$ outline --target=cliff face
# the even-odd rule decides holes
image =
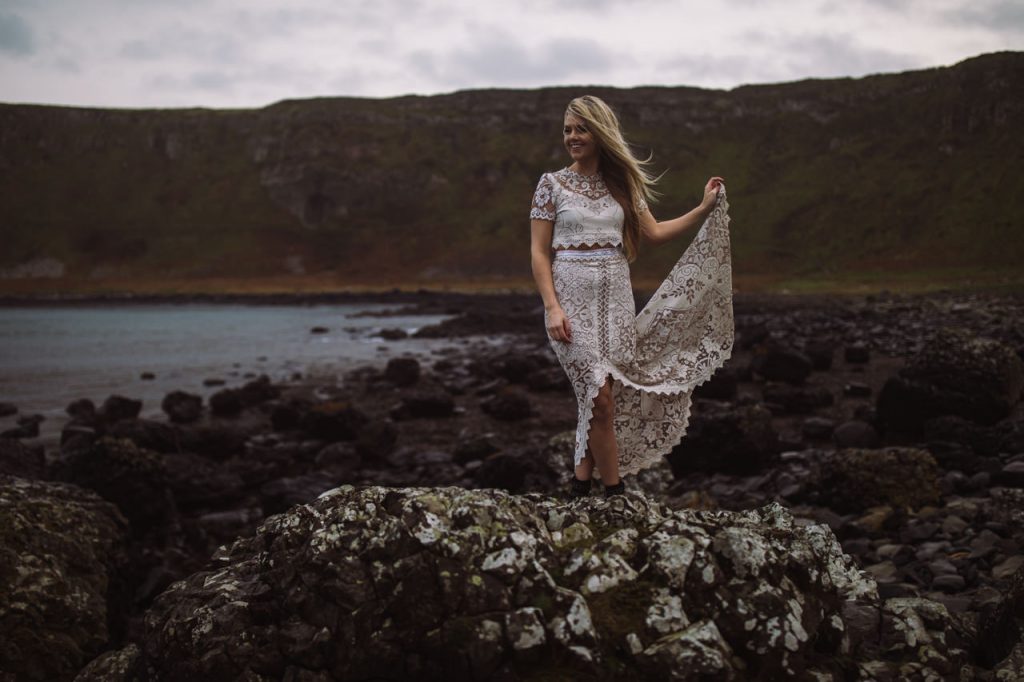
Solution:
[[[120,110],[0,104],[0,219],[6,242],[0,260],[3,276],[244,276],[335,271],[343,281],[421,281],[480,277],[529,277],[529,202],[539,174],[568,164],[560,133],[562,113],[570,97],[589,91],[616,107],[629,138],[643,155],[653,149],[665,196],[652,210],[660,220],[677,216],[695,206],[709,174],[725,176],[733,206],[734,266],[738,272],[818,273],[871,267],[922,268],[957,265],[972,268],[1012,265],[1024,255],[1024,240],[1019,239],[1024,179],[1017,171],[1024,146],[1018,133],[1024,120],[1024,52],[1002,52],[971,58],[951,67],[865,77],[739,87],[729,91],[659,87],[465,91],[447,95],[385,99],[327,98],[288,100],[257,110]],[[646,252],[634,267],[662,270],[673,263],[690,238],[686,235],[667,247]]]

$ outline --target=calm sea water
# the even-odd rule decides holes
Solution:
[[[118,304],[106,305],[0,309],[0,400],[16,403],[20,413],[0,419],[0,429],[15,427],[17,415],[42,414],[47,418],[40,425],[42,440],[48,447],[58,441],[60,429],[68,420],[64,407],[77,398],[91,398],[98,408],[111,393],[143,400],[141,417],[164,419],[160,404],[169,391],[180,389],[207,397],[224,387],[240,386],[264,372],[274,381],[288,380],[295,375],[339,375],[357,365],[386,363],[389,358],[405,354],[426,355],[452,343],[446,340],[409,339],[386,341],[373,335],[382,328],[401,328],[410,333],[447,318],[440,315],[349,317],[357,312],[399,309],[397,304],[357,304],[302,306],[217,304]],[[206,378],[223,378],[225,386],[203,386]],[[311,333],[313,326],[327,327],[327,333]],[[142,372],[153,372],[155,380],[140,379]]]

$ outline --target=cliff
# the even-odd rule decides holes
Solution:
[[[560,133],[562,113],[569,98],[587,91],[605,98],[619,112],[627,135],[642,155],[653,149],[665,196],[652,209],[660,220],[676,216],[695,206],[709,174],[725,176],[733,206],[733,265],[738,274],[814,275],[867,270],[985,269],[1011,267],[1024,256],[1024,242],[1018,235],[1024,207],[1024,176],[1017,172],[1024,146],[1018,133],[1024,123],[1024,52],[1000,52],[973,57],[950,67],[891,74],[737,87],[729,91],[686,87],[588,87],[465,91],[444,95],[371,99],[340,97],[282,101],[260,109],[112,109],[0,104],[0,222],[6,241],[0,257],[0,283],[23,278],[237,278],[326,273],[345,283],[430,283],[437,280],[530,280],[528,205],[539,174],[568,164]],[[633,272],[664,275],[693,234],[642,254]]]

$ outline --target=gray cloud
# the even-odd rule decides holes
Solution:
[[[482,82],[495,86],[529,87],[536,82],[551,83],[633,63],[633,59],[627,55],[619,54],[592,40],[571,38],[548,41],[538,48],[528,48],[511,36],[503,33],[496,35],[492,33],[474,45],[439,54],[422,50],[413,51],[407,57],[407,63],[420,74],[437,82],[459,87],[478,86]]]
[[[0,50],[17,56],[29,55],[35,52],[35,41],[32,29],[26,21],[16,14],[5,12],[0,12]]]
[[[984,27],[998,33],[1019,35],[1024,33],[1024,4],[1017,0],[997,0],[993,2],[977,4],[973,3],[961,8],[944,13],[944,18],[952,22],[963,22]]]

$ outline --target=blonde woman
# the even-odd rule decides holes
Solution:
[[[623,476],[653,466],[685,436],[694,387],[708,379],[730,357],[734,338],[728,208],[723,177],[713,176],[706,182],[702,203],[684,215],[659,222],[648,208],[656,181],[646,169],[650,161],[635,158],[623,136],[617,116],[605,102],[591,95],[571,100],[564,115],[563,143],[573,162],[558,171],[543,173],[536,187],[530,212],[532,272],[544,304],[544,319],[550,343],[573,386],[579,407],[574,454],[575,475],[569,493],[573,498],[588,495],[593,477],[603,480],[605,496],[624,492]],[[641,312],[636,314],[629,269],[642,240],[656,246],[698,226],[700,230]]]

